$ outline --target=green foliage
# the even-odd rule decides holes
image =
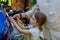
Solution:
[[[33,6],[38,2],[35,0],[31,0],[32,2],[32,6]]]

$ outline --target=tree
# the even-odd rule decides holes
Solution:
[[[32,8],[36,3],[38,1],[34,0],[31,0],[32,2]]]

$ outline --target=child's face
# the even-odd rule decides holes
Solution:
[[[35,18],[35,15],[33,14],[31,19],[30,20],[30,24],[32,24],[34,26],[38,25],[37,24],[37,22]]]

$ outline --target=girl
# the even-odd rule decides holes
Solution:
[[[9,18],[12,23],[14,24],[17,29],[18,30],[20,30],[18,31],[24,34],[25,34],[29,35],[27,34],[31,35],[31,40],[38,40],[40,32],[40,30],[42,26],[45,22],[46,21],[46,17],[43,13],[39,12],[38,12],[34,14],[33,14],[31,19],[30,20],[30,24],[33,25],[30,29],[28,28],[22,28],[22,27],[21,23],[20,25],[18,21],[17,24],[14,19],[11,17]]]

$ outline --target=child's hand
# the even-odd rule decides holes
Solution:
[[[17,14],[12,17],[15,18],[17,17],[20,18],[20,16],[21,15]]]
[[[9,17],[9,21],[13,22],[15,20],[11,17]]]

